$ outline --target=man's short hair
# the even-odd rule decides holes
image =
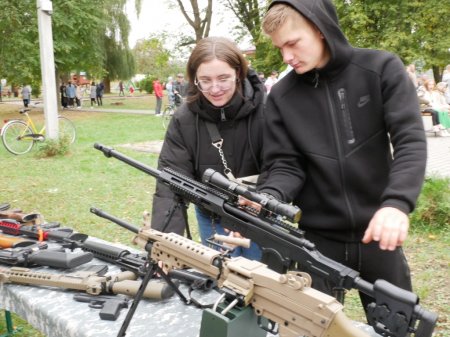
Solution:
[[[290,6],[285,4],[275,4],[267,11],[265,15],[263,20],[262,25],[263,32],[267,35],[272,34],[286,22],[288,18],[300,15],[300,13]]]

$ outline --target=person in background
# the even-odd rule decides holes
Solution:
[[[28,107],[29,103],[30,103],[31,95],[31,91],[29,86],[28,85],[24,85],[21,92],[22,97],[23,101],[24,107]]]
[[[61,104],[63,109],[67,108],[68,106],[68,101],[67,97],[66,86],[64,82],[62,82],[60,88]]]
[[[291,65],[294,71],[290,72],[272,88],[266,103],[264,138],[264,164],[267,168],[268,179],[257,187],[259,192],[298,206],[302,209],[302,218],[299,225],[305,232],[305,237],[314,243],[321,253],[359,272],[362,278],[372,283],[381,278],[407,290],[411,290],[410,270],[401,246],[408,236],[409,222],[408,214],[413,211],[424,180],[427,154],[427,145],[416,91],[399,57],[388,52],[352,47],[340,28],[335,7],[331,0],[276,0],[271,2],[262,24],[264,33],[269,36],[274,46],[280,50],[284,63]],[[312,287],[343,300],[343,290],[329,280],[312,275]],[[373,299],[364,294],[359,293],[365,309]]]
[[[119,83],[119,97],[121,96],[125,96],[124,89],[124,85],[122,79]]]
[[[180,72],[177,76],[177,80],[174,82],[173,87],[174,96],[175,102],[176,107],[182,106],[181,105],[186,95],[187,91],[187,84],[184,79],[184,75]]]
[[[258,76],[261,82],[264,84],[266,80],[265,77],[264,72],[258,72]]]
[[[414,64],[409,64],[406,68],[408,75],[414,85],[415,88],[417,89],[419,86],[418,79],[416,73],[416,68]]]
[[[173,79],[170,75],[170,77],[168,77],[168,80],[165,88],[166,88],[168,99],[169,105],[173,105],[174,104],[174,100],[173,83]]]
[[[68,85],[66,88],[66,93],[68,100],[68,106],[70,107],[74,107],[74,102],[76,95],[76,86],[70,81],[69,80]]]
[[[81,109],[82,100],[83,94],[84,89],[83,88],[81,85],[77,85],[76,88],[76,92],[75,99],[77,107],[77,109]]]
[[[95,104],[96,104],[97,92],[97,87],[95,82],[94,81],[91,83],[90,90],[90,100],[91,108],[92,110]]]
[[[97,106],[103,106],[102,99],[104,92],[104,86],[103,82],[101,82],[97,84],[96,90],[96,94]]]
[[[153,82],[153,88],[156,100],[155,114],[156,116],[160,116],[161,114],[161,110],[163,95],[163,88],[160,82],[159,78],[158,78],[154,81]]]
[[[278,74],[276,71],[272,71],[270,76],[264,83],[268,94],[270,93],[271,89],[278,81]]]
[[[441,107],[437,101],[437,98],[435,90],[435,81],[431,79],[424,80],[424,85],[418,88],[417,93],[423,111],[431,114],[432,117],[433,129],[432,131],[436,133],[437,136],[445,137],[450,136],[446,130],[446,127],[442,123],[441,119],[448,121],[448,113],[446,110],[445,112],[440,110]]]
[[[187,71],[190,88],[185,102],[177,109],[171,120],[167,130],[158,163],[159,170],[168,167],[200,182],[205,169],[211,168],[233,179],[261,174],[262,156],[263,130],[265,90],[256,73],[248,69],[246,60],[235,43],[225,38],[217,37],[208,37],[198,42],[188,60]],[[177,199],[167,186],[158,181],[153,199],[152,228],[165,232],[174,232],[182,235],[187,225],[187,220],[184,214],[185,207],[182,201]],[[221,224],[221,219],[196,205],[195,210],[202,244],[208,244],[207,240],[215,233],[225,235],[225,231]],[[254,242],[250,248],[236,248],[233,255],[242,255],[250,259],[259,260],[262,252]],[[223,140],[221,149],[224,158],[212,141],[217,133]],[[171,219],[166,217],[173,212]]]
[[[447,84],[447,88],[444,94],[446,99],[447,104],[450,104],[450,64],[448,65],[447,65],[443,73],[442,79],[442,83],[443,82]]]

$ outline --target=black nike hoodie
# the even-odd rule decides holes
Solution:
[[[340,30],[335,9],[330,0],[291,0],[287,1],[273,1],[271,6],[278,3],[287,3],[316,25],[324,36],[330,52],[330,59],[326,66],[300,75],[292,71],[273,87],[267,101],[264,152],[264,164],[268,167],[269,177],[259,189],[287,202],[293,202],[304,211],[299,227],[326,237],[346,242],[360,241],[371,218],[380,207],[387,206],[395,207],[408,214],[413,210],[423,182],[426,163],[426,141],[416,93],[400,59],[393,54],[383,51],[353,48]]]

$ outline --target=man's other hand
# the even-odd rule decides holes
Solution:
[[[407,237],[409,228],[409,219],[407,215],[398,209],[391,207],[384,207],[377,211],[372,218],[362,240],[363,243],[368,243],[372,241],[378,241],[380,249],[393,251],[399,246],[401,246]]]

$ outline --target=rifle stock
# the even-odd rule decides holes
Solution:
[[[272,269],[283,272],[295,265],[300,269],[328,280],[338,287],[346,289],[356,289],[374,298],[373,307],[367,312],[373,316],[368,319],[376,331],[380,333],[388,333],[394,337],[405,337],[409,333],[416,333],[416,337],[431,337],[430,326],[434,327],[437,321],[437,315],[422,308],[416,295],[409,292],[406,299],[388,295],[394,292],[405,294],[401,289],[385,282],[376,282],[376,286],[362,279],[358,272],[322,255],[315,247],[315,245],[303,237],[303,232],[279,220],[279,216],[292,220],[297,220],[299,216],[299,210],[249,190],[211,170],[205,172],[204,181],[210,184],[205,185],[168,168],[159,171],[122,154],[115,150],[100,144],[95,144],[94,148],[103,152],[106,157],[113,157],[154,177],[166,185],[176,194],[182,198],[220,216],[224,227],[237,232],[257,243],[263,250],[263,260]],[[259,214],[239,206],[237,198],[241,195],[260,204],[264,211]]]
[[[10,248],[23,247],[35,244],[35,241],[28,240],[20,238],[14,238],[1,235],[0,236],[0,247],[1,249]]]
[[[67,269],[76,267],[89,262],[93,259],[93,254],[86,252],[68,252],[60,250],[48,249],[48,245],[44,243],[35,243],[29,244],[24,247],[11,248],[0,250],[0,263],[2,263],[17,266],[22,266],[26,267],[35,265],[52,267],[57,268],[63,268]]]

